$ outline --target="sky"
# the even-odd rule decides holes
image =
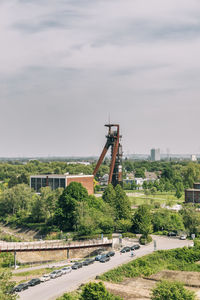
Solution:
[[[200,153],[200,143],[198,132],[200,125],[200,1],[195,0],[25,0],[0,0],[0,157],[20,156],[82,156],[99,155],[104,145],[107,129],[103,126],[109,121],[120,124],[124,154],[141,153],[149,153],[152,147],[160,148],[162,153]]]

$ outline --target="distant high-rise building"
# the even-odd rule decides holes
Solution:
[[[197,159],[196,155],[192,154],[194,155],[191,155],[191,160],[193,161],[197,161]]]
[[[160,149],[156,149],[155,148],[151,149],[151,161],[160,161]]]

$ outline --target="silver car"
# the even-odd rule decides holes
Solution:
[[[71,267],[65,267],[61,269],[62,274],[66,274],[71,272],[72,271]]]
[[[41,278],[40,276],[40,281],[43,282],[45,282],[51,279],[50,274],[47,274],[43,275]]]

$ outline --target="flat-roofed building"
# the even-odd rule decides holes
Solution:
[[[188,203],[200,203],[200,183],[194,183],[193,186],[193,188],[189,189],[185,189],[185,202]]]
[[[94,193],[94,187],[93,182],[94,176],[92,175],[73,175],[65,174],[61,175],[55,174],[47,174],[43,175],[36,175],[30,176],[30,187],[36,191],[36,192],[40,192],[41,187],[45,187],[49,186],[52,190],[54,190],[58,188],[65,188],[72,182],[78,182],[82,184],[87,190],[89,195]]]

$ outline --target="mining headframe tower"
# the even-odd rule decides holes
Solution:
[[[122,154],[123,156],[122,150],[122,146],[120,143],[121,137],[122,137],[119,132],[119,128],[120,128],[119,124],[107,124],[104,126],[108,127],[108,133],[106,136],[107,140],[102,152],[100,156],[94,171],[93,174],[95,176],[109,148],[111,147],[111,156],[110,171],[109,175],[108,184],[111,183],[114,187],[118,184],[122,185],[123,181],[122,176]]]

